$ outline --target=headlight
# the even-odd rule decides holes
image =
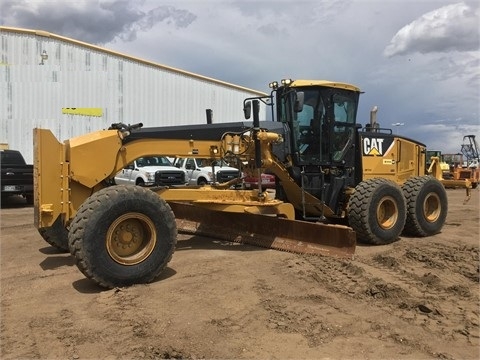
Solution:
[[[155,172],[150,172],[146,174],[147,176],[147,180],[150,182],[154,182],[155,180]]]
[[[269,87],[273,89],[274,90],[276,90],[278,87],[278,82],[276,81],[272,81],[274,82],[269,83]]]

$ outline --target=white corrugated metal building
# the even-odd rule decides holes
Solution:
[[[112,123],[121,122],[129,124],[142,122],[146,127],[197,124],[206,123],[206,109],[213,109],[213,123],[243,121],[242,105],[245,98],[266,95],[265,93],[151,62],[43,31],[39,31],[6,27],[0,27],[1,50],[0,69],[0,142],[13,149],[21,150],[28,162],[33,162],[33,148],[32,129],[36,127],[50,129],[60,141],[92,131],[108,128]],[[265,105],[261,103],[260,116],[263,120],[266,112]]]

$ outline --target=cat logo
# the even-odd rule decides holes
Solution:
[[[362,142],[363,148],[363,156],[383,156],[393,144],[393,139],[388,138],[372,137],[365,137]]]

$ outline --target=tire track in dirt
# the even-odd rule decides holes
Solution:
[[[421,309],[427,316],[430,321],[425,321],[422,326],[428,326],[431,331],[439,334],[453,337],[461,341],[465,339],[468,344],[478,343],[479,326],[478,322],[479,310],[471,305],[480,303],[478,291],[479,279],[478,275],[479,249],[471,246],[452,244],[439,244],[432,242],[427,246],[410,248],[405,251],[405,262],[401,264],[402,268],[407,268],[413,263],[417,271],[409,275],[413,279],[418,278],[424,283],[426,290],[425,299],[430,302],[431,307]]]
[[[403,353],[407,355],[415,350],[423,352],[426,356],[435,353],[430,347],[423,344],[414,337],[398,331],[398,327],[407,327],[408,323],[400,324],[396,321],[392,323],[387,318],[382,316],[383,309],[373,307],[368,303],[358,301],[360,297],[351,289],[360,283],[367,284],[369,283],[360,267],[349,263],[329,258],[305,257],[299,257],[288,261],[287,266],[283,271],[282,276],[296,275],[298,283],[306,280],[310,283],[298,295],[290,296],[275,293],[274,289],[265,289],[258,292],[263,298],[262,305],[269,314],[269,320],[278,332],[299,333],[307,339],[309,346],[314,347],[325,345],[341,339],[357,336],[364,336],[382,339],[387,342],[393,342],[401,344],[404,348]],[[375,313],[379,317],[379,321],[365,313],[365,309],[371,307],[371,313]],[[339,278],[338,273],[343,273]]]
[[[329,305],[335,309],[335,296],[351,298],[351,308],[373,306],[372,312],[380,315],[382,311],[386,311],[409,326],[417,327],[446,340],[462,341],[469,345],[478,344],[478,312],[471,312],[472,294],[477,284],[470,280],[471,276],[465,278],[464,274],[471,275],[471,269],[454,269],[451,265],[442,267],[449,270],[449,278],[471,282],[469,286],[448,283],[442,284],[442,274],[436,275],[430,270],[441,268],[440,259],[446,254],[433,251],[420,259],[432,258],[435,268],[428,264],[426,270],[422,261],[412,260],[412,256],[398,256],[394,258],[384,254],[353,261],[345,261],[328,258],[314,257],[304,257],[301,261],[293,260],[288,265],[301,278],[310,277],[327,290],[325,296],[309,295],[314,298],[322,299],[327,306],[319,311],[325,312]],[[407,333],[397,332],[387,325],[388,337],[396,342],[401,341],[425,352],[430,355],[439,353],[419,337],[408,337]],[[291,322],[291,318],[302,320],[292,325],[293,330],[298,331],[301,323],[305,324],[305,318],[299,317],[300,311],[293,311],[294,316],[287,316],[279,309],[287,303],[299,303],[302,299],[298,297],[277,305],[276,312]],[[479,255],[475,248],[456,246],[451,251],[457,251],[456,259],[461,256],[466,258]],[[312,323],[304,326],[304,336],[309,337],[313,333],[312,328],[316,325]],[[346,336],[348,331],[330,331],[331,337]],[[374,321],[371,327],[365,330],[369,332],[386,325]],[[324,329],[334,329],[334,327],[323,324],[318,332],[329,333]],[[446,358],[450,358],[447,346],[441,355]],[[355,318],[357,314],[353,311],[348,314]],[[358,321],[368,321],[368,319],[359,317]],[[416,253],[416,250],[409,249],[409,254]],[[457,292],[460,296],[451,296]],[[317,344],[310,339],[310,343]]]
[[[115,328],[115,337],[119,343],[130,342],[135,339],[135,346],[122,353],[118,353],[118,349],[111,349],[110,352],[118,356],[127,357],[138,357],[138,354],[146,354],[144,344],[154,334],[161,336],[165,329],[158,331],[158,328],[153,329],[155,325],[148,308],[143,307],[139,300],[141,296],[138,290],[144,286],[134,286],[127,288],[118,288],[100,293],[95,302],[98,307],[103,308],[103,314],[102,318],[107,323],[106,327],[110,327]],[[122,329],[115,326],[119,323],[123,323]]]
[[[0,358],[5,360],[23,358],[34,358],[38,359],[41,358],[40,353],[40,349],[34,336],[25,335],[26,331],[24,326],[17,326],[11,334],[2,336],[1,341],[1,353]],[[3,335],[5,332],[5,319],[3,318],[1,322],[1,331]],[[6,303],[2,302],[2,311],[8,310],[9,306]],[[18,355],[14,357],[8,355],[13,353]]]
[[[451,191],[448,220],[441,234],[423,239],[404,237],[389,246],[358,246],[354,260],[347,260],[291,254],[241,245],[219,246],[212,240],[186,237],[164,275],[150,284],[106,291],[97,288],[81,275],[70,258],[49,249],[32,225],[20,226],[33,216],[33,209],[2,211],[2,240],[1,359],[13,360],[26,358],[45,359],[163,359],[167,358],[200,359],[236,358],[241,359],[314,359],[318,358],[371,359],[430,359],[477,360],[480,354],[480,328],[478,216],[479,193],[466,205],[462,205],[464,191]]]
[[[305,337],[310,347],[314,347],[330,341],[338,334],[346,334],[342,327],[332,323],[326,319],[319,318],[316,314],[323,313],[332,313],[332,308],[327,303],[326,298],[314,291],[310,291],[294,296],[287,294],[280,293],[264,279],[260,279],[256,281],[255,288],[260,298],[260,305],[266,313],[268,328],[283,333],[298,333]]]

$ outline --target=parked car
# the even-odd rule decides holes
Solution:
[[[3,202],[8,196],[19,195],[24,197],[29,205],[33,204],[34,200],[33,192],[34,190],[34,181],[33,176],[34,170],[32,164],[27,164],[21,152],[17,150],[3,149],[0,151],[1,159],[0,157],[1,171],[1,201]]]
[[[267,189],[275,189],[276,185],[276,180],[274,175],[269,173],[261,173],[261,190],[263,191]],[[245,176],[244,179],[244,184],[246,189],[254,189],[258,188],[258,177],[256,176],[251,175],[249,176]]]
[[[147,157],[142,157],[137,159],[128,165],[115,176],[115,184],[133,184],[143,186],[151,186],[155,185],[159,186],[186,185],[187,181],[185,171],[174,166],[167,157],[161,156],[151,156]]]
[[[224,183],[240,177],[240,171],[236,168],[228,166],[228,164],[219,160],[214,160],[202,158],[176,158],[174,161],[174,165],[178,168],[186,171],[188,184],[191,185],[203,185],[217,183]]]

